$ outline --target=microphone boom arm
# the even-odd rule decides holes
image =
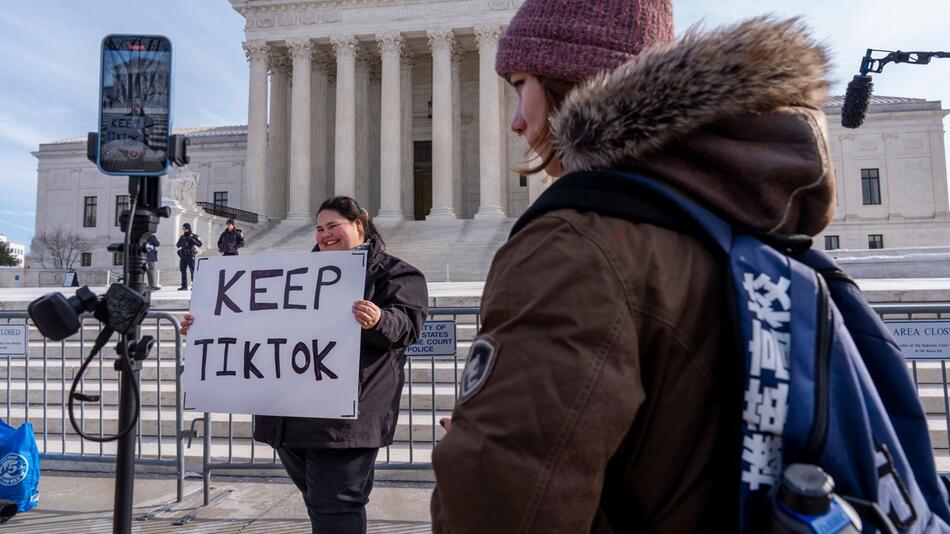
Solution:
[[[866,54],[862,60],[860,72],[861,76],[866,75],[870,72],[875,73],[882,73],[884,65],[891,63],[928,64],[932,58],[950,58],[950,52],[934,51],[935,52],[913,51],[908,52],[871,49],[867,49]],[[886,56],[879,58],[873,58],[874,52],[886,52]]]

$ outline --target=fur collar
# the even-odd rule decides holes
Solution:
[[[680,40],[650,48],[616,69],[596,76],[572,90],[551,122],[555,143],[564,166],[568,171],[611,168],[622,162],[641,161],[699,128],[721,120],[741,115],[766,113],[779,108],[793,106],[819,109],[827,95],[829,62],[826,47],[814,41],[799,18],[781,20],[766,16],[707,32],[693,26]]]

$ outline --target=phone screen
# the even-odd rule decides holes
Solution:
[[[167,38],[159,36],[110,35],[103,40],[101,70],[99,148],[98,165],[102,172],[112,174],[160,175],[166,171],[168,163],[167,153],[170,130],[171,54],[171,44]]]

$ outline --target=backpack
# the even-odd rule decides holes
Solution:
[[[743,355],[740,366],[743,389],[737,444],[738,524],[741,530],[755,530],[769,506],[769,491],[779,483],[785,467],[795,463],[816,465],[833,478],[834,490],[866,520],[884,532],[950,532],[950,507],[947,489],[936,470],[926,417],[904,358],[894,340],[853,281],[825,254],[812,248],[808,236],[763,235],[732,227],[713,213],[652,179],[634,174],[618,172],[576,172],[560,178],[546,190],[513,226],[511,236],[544,212],[567,208],[656,225],[694,236],[708,244],[728,265],[734,306],[732,321]]]

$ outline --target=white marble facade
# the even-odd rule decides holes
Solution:
[[[518,99],[510,87],[493,73],[497,40],[522,0],[231,0],[233,7],[245,17],[249,81],[249,126],[190,129],[190,171],[197,173],[196,200],[208,202],[225,199],[228,206],[258,213],[267,221],[306,224],[321,201],[333,194],[352,194],[378,218],[388,220],[509,220],[521,214],[551,179],[539,175],[523,180],[513,169],[524,163],[525,144],[507,129]],[[840,128],[840,96],[826,106],[833,160],[838,179],[838,204],[835,222],[817,239],[820,248],[825,235],[836,236],[841,249],[868,249],[869,235],[882,235],[884,248],[950,245],[950,234],[943,118],[949,113],[937,102],[908,98],[874,97],[865,125],[855,131]],[[68,224],[95,241],[92,266],[112,266],[112,257],[103,247],[120,234],[114,223],[117,196],[125,194],[127,179],[102,175],[85,158],[85,137],[39,146],[36,231]],[[863,203],[861,169],[877,170],[880,204]],[[90,195],[98,200],[98,224],[83,228],[83,200]],[[212,225],[199,214],[186,215],[212,232]]]
[[[319,202],[335,193],[353,196],[382,220],[501,218],[515,216],[526,208],[532,191],[512,169],[522,162],[525,146],[508,134],[508,118],[516,96],[493,71],[498,38],[523,0],[487,0],[267,1],[232,0],[232,6],[247,19],[244,47],[249,64],[249,103],[246,166],[240,208],[274,219],[296,221],[311,217]]]
[[[941,102],[921,99],[874,96],[865,123],[858,129],[846,129],[840,126],[840,111],[841,97],[833,97],[825,108],[828,115],[830,141],[837,182],[837,206],[834,221],[818,238],[819,247],[824,246],[825,236],[836,236],[840,249],[868,249],[873,236],[881,236],[883,248],[930,247],[950,245],[950,214],[948,208],[947,167],[943,119],[950,111],[942,109]],[[862,173],[867,177],[877,177],[876,183],[862,184]],[[866,186],[875,189],[867,199],[865,190]]]

